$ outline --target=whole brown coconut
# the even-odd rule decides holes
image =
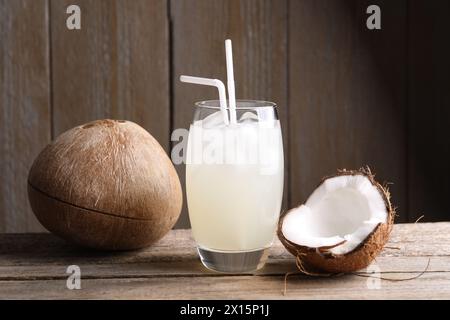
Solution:
[[[180,182],[172,163],[158,142],[143,128],[133,122],[118,120],[99,120],[68,130],[44,148],[35,160],[30,170],[28,180],[28,193],[31,206],[38,220],[51,232],[71,242],[96,249],[115,250],[137,249],[150,245],[164,236],[174,225],[180,214],[182,202],[182,195]]]
[[[296,257],[297,267],[302,271],[306,273],[316,274],[325,273],[347,273],[362,269],[367,267],[381,251],[388,240],[393,225],[395,214],[395,210],[391,204],[389,190],[376,181],[369,168],[364,168],[357,170],[341,170],[335,175],[324,178],[318,187],[322,186],[328,179],[341,176],[362,176],[367,178],[380,194],[384,202],[386,208],[387,216],[385,223],[378,223],[371,233],[352,250],[344,254],[336,254],[331,252],[332,249],[343,244],[342,242],[329,246],[313,247],[303,246],[288,240],[282,232],[283,221],[290,212],[299,208],[290,210],[280,217],[277,233],[280,240],[287,250]]]

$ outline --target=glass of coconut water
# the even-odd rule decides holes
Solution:
[[[280,211],[283,189],[283,150],[281,130],[276,105],[270,102],[250,100],[237,100],[233,111],[235,120],[227,124],[219,100],[197,102],[195,106],[194,116],[189,133],[186,162],[186,183],[188,210],[193,234],[198,246],[198,251],[202,262],[206,267],[215,271],[237,273],[254,271],[262,267],[266,260],[269,248],[273,242]]]

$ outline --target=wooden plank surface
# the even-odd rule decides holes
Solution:
[[[287,0],[252,0],[248,1],[204,0],[171,0],[173,68],[172,72],[173,98],[173,128],[188,128],[193,116],[193,103],[202,100],[217,99],[217,91],[212,88],[179,83],[179,76],[183,74],[216,78],[226,81],[226,72],[224,40],[230,38],[233,42],[233,55],[235,68],[236,98],[274,101],[278,104],[285,145],[286,169],[288,168],[287,131],[288,108],[287,103]],[[188,218],[185,206],[178,226],[188,227]],[[184,165],[176,167],[184,186]],[[284,205],[287,206],[287,179],[288,175],[286,170],[286,189]]]
[[[271,249],[269,259],[265,268],[253,274],[227,275],[206,270],[199,262],[190,230],[174,230],[152,247],[138,251],[114,253],[97,252],[72,246],[49,234],[0,234],[0,298],[55,298],[174,299],[226,299],[231,298],[254,299],[313,299],[322,298],[341,299],[350,298],[399,299],[418,298],[450,298],[450,223],[396,224],[391,239],[376,261],[383,277],[400,279],[414,276],[424,270],[430,260],[429,266],[423,276],[413,280],[396,282],[382,281],[380,289],[367,289],[367,278],[354,275],[326,278],[321,278],[293,275],[288,278],[287,295],[283,295],[284,275],[295,270],[294,259],[277,240]],[[75,264],[81,267],[82,290],[66,290],[67,275],[66,266]],[[369,275],[364,269],[361,274]]]
[[[384,283],[379,290],[367,290],[366,281],[357,277],[347,276],[336,279],[296,278],[292,277],[289,281],[286,295],[282,295],[284,276],[268,277],[243,276],[239,277],[214,277],[196,278],[194,283],[192,277],[162,278],[145,278],[119,279],[112,281],[104,279],[86,280],[82,281],[82,290],[65,290],[65,280],[37,280],[32,283],[20,281],[2,282],[0,291],[7,292],[9,297],[14,298],[24,297],[23,290],[27,290],[27,297],[38,299],[172,299],[225,299],[229,298],[238,299],[397,299],[450,299],[450,281],[447,273],[428,273],[415,281],[392,282],[388,287]]]
[[[368,1],[353,0],[347,1],[302,0],[290,1],[289,46],[289,122],[291,177],[290,182],[292,205],[305,201],[322,177],[336,172],[337,168],[357,169],[368,164],[377,175],[378,180],[392,182],[393,203],[399,208],[399,221],[407,221],[406,198],[406,99],[406,71],[405,67],[406,45],[406,1],[377,1],[382,10],[382,29],[373,31],[366,29],[366,8],[372,3]]]
[[[450,142],[448,133],[450,121],[450,87],[448,79],[450,72],[450,44],[448,40],[450,33],[450,26],[448,22],[448,12],[450,12],[450,1],[417,1],[409,1],[409,88],[408,92],[409,102],[409,150],[409,207],[414,216],[425,215],[425,219],[432,221],[449,220],[450,203],[446,200],[450,192],[450,175],[447,167],[450,162]]]
[[[169,100],[169,45],[167,4],[165,0],[135,0],[131,1],[85,0],[75,1],[81,10],[81,30],[70,30],[66,29],[66,7],[75,2],[70,0],[51,0],[51,25],[54,135],[56,135],[76,125],[100,118],[117,118],[131,120],[141,125],[155,137],[168,152],[169,145],[169,123],[170,119]]]
[[[0,187],[0,232],[27,232],[44,230],[37,221],[28,205],[27,188],[27,181],[28,171],[34,158],[45,144],[50,141],[50,118],[49,67],[48,54],[49,50],[48,33],[48,9],[46,0],[0,0],[0,151],[0,173],[2,180]]]

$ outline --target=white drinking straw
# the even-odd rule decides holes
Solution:
[[[202,85],[213,86],[218,89],[220,106],[221,111],[223,115],[224,124],[229,125],[229,121],[227,112],[226,95],[226,91],[223,82],[217,79],[204,78],[191,76],[181,75],[180,77],[180,81],[183,82]]]
[[[226,59],[227,79],[227,83],[229,103],[230,115],[230,119],[231,123],[236,123],[236,105],[235,90],[234,75],[233,66],[232,43],[228,38],[225,42]]]

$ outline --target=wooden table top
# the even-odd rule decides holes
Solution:
[[[200,263],[189,230],[174,230],[152,247],[138,251],[114,253],[101,253],[72,246],[49,234],[0,234],[0,298],[51,299],[246,299],[407,299],[450,298],[450,223],[436,223],[399,224],[395,226],[389,242],[370,270],[362,271],[361,276],[379,270],[383,278],[398,279],[410,278],[421,273],[429,263],[426,273],[415,279],[404,281],[390,281],[351,275],[322,278],[299,275],[288,276],[286,294],[283,294],[285,273],[295,271],[294,259],[278,241],[274,244],[265,268],[253,274],[225,275],[206,270]],[[69,265],[79,265],[81,272],[81,290],[68,290],[66,284],[68,276],[66,272]]]

